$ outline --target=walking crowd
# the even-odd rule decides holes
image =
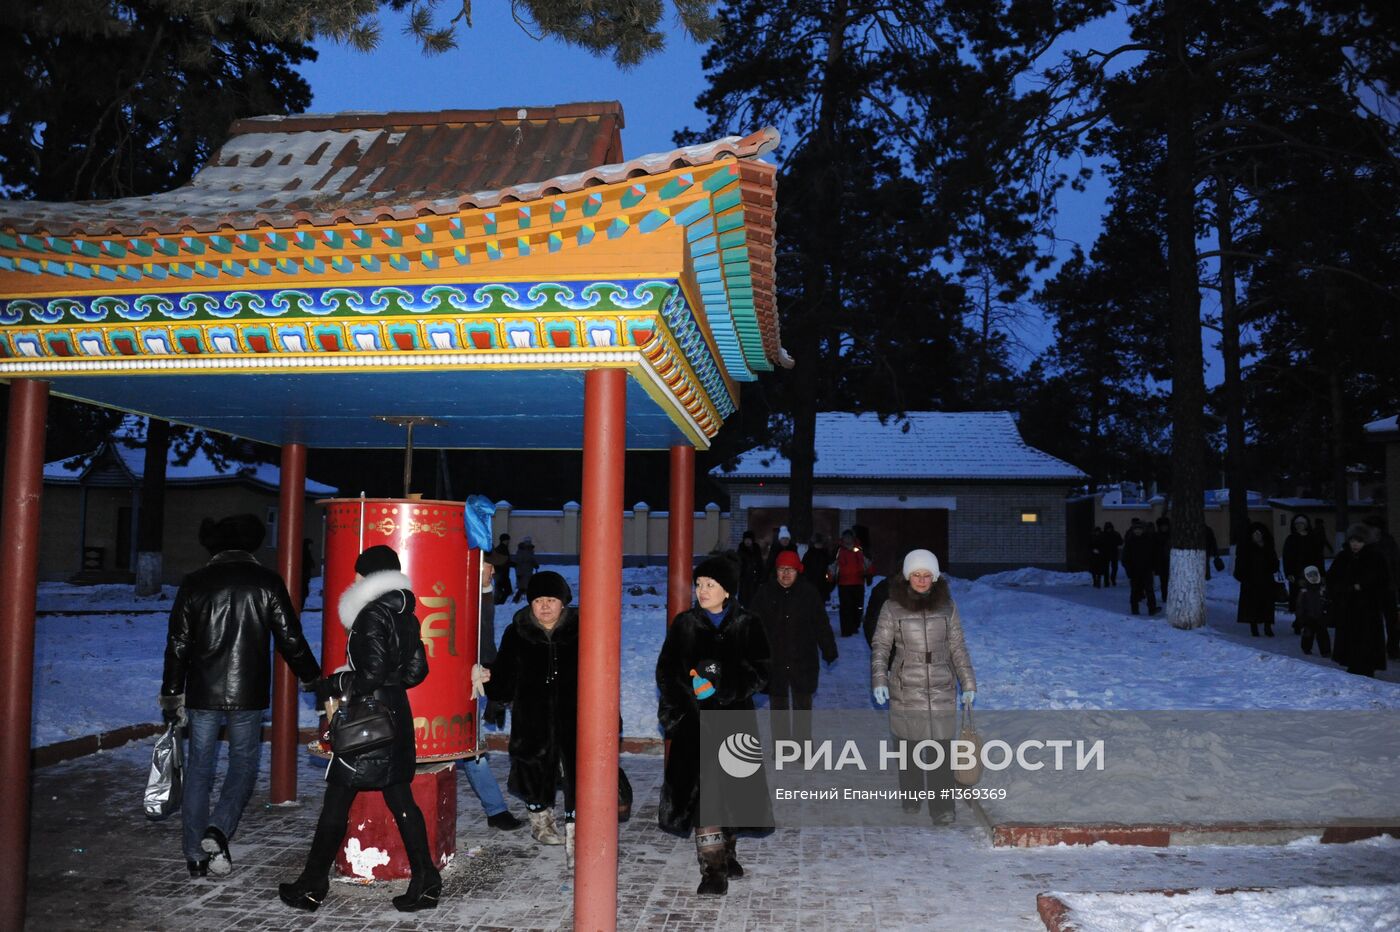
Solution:
[[[408,913],[438,906],[443,886],[423,816],[410,789],[418,760],[408,691],[430,675],[411,582],[393,548],[376,544],[359,554],[351,587],[333,597],[347,635],[345,662],[323,675],[280,576],[255,559],[266,529],[257,517],[240,515],[201,526],[209,563],[183,581],[171,612],[159,704],[168,723],[190,731],[182,812],[183,849],[191,877],[227,875],[234,865],[230,848],[260,769],[262,716],[269,704],[273,647],[324,709],[329,763],[320,815],[300,874],[279,886],[278,897],[292,908],[314,912],[329,893],[330,872],[347,834],[351,806],[362,791],[378,791],[399,830],[411,872],[408,889],[392,899],[396,909]],[[775,737],[808,738],[821,661],[836,663],[839,649],[825,607],[832,592],[839,594],[841,636],[849,637],[865,626],[872,650],[871,691],[878,706],[889,702],[892,733],[917,740],[949,741],[948,713],[974,700],[975,682],[955,603],[934,553],[914,549],[866,606],[875,567],[859,529],[845,530],[834,554],[819,535],[799,546],[783,526],[764,550],[748,532],[736,553],[709,555],[693,569],[695,605],[673,618],[657,659],[658,719],[669,746],[657,818],[661,830],[694,837],[701,876],[698,894],[721,895],[742,872],[736,839],[768,831],[733,818],[700,817],[700,789],[708,769],[701,760],[700,713],[711,710],[756,715],[756,696],[767,694]],[[511,552],[508,534],[481,560],[481,655],[470,673],[473,696],[487,701],[486,719],[511,709],[509,792],[523,801],[536,842],[564,847],[566,868],[573,868],[579,690],[578,611],[565,578],[541,568],[527,537]],[[468,777],[494,829],[518,827],[483,756],[464,762]],[[903,789],[951,786],[947,767],[929,774],[900,775]],[[229,734],[227,770],[211,811],[220,728]],[[625,773],[619,771],[618,819],[630,818],[633,791]],[[496,645],[494,609],[524,598]],[[953,807],[946,800],[929,803],[934,824],[953,821]],[[562,790],[562,826],[554,814]]]
[[[1292,632],[1301,638],[1302,653],[1311,655],[1314,647],[1356,675],[1371,676],[1387,667],[1387,660],[1400,660],[1400,545],[1380,523],[1357,523],[1348,527],[1341,550],[1333,550],[1320,519],[1295,514],[1280,551],[1269,528],[1259,521],[1249,524],[1247,535],[1235,545],[1232,575],[1240,583],[1236,621],[1249,625],[1252,636],[1274,637],[1275,612],[1284,607],[1293,615]],[[1149,615],[1159,612],[1157,593],[1166,601],[1170,571],[1170,539],[1168,519],[1162,516],[1153,525],[1134,517],[1124,536],[1109,521],[1094,529],[1090,542],[1090,567],[1094,588],[1118,586],[1119,566],[1128,580],[1130,613],[1137,615],[1144,600]],[[1206,525],[1206,580],[1226,567],[1212,529]]]
[[[344,664],[323,675],[280,576],[255,560],[266,530],[258,518],[242,515],[203,523],[199,537],[211,555],[208,564],[185,579],[172,606],[159,704],[167,721],[189,729],[181,844],[191,876],[225,875],[233,869],[230,847],[260,769],[262,713],[268,707],[273,647],[326,711],[331,756],[321,810],[302,871],[277,891],[288,906],[315,911],[328,894],[330,869],[345,839],[351,806],[361,791],[379,791],[399,830],[411,869],[409,886],[392,904],[405,913],[437,906],[443,884],[411,786],[417,761],[408,691],[431,673],[415,613],[416,599],[396,552],[381,544],[360,553],[352,586],[334,597],[348,637]],[[658,720],[669,747],[658,810],[660,829],[694,838],[701,876],[698,894],[719,895],[744,873],[736,841],[764,828],[699,810],[708,766],[701,753],[700,713],[713,710],[756,716],[756,697],[766,693],[774,738],[808,739],[822,661],[831,666],[840,655],[826,606],[835,593],[842,639],[863,629],[870,648],[870,693],[876,706],[889,706],[891,734],[904,740],[946,742],[954,737],[953,713],[974,703],[977,681],[953,594],[935,553],[915,548],[874,589],[875,566],[863,527],[844,530],[833,553],[818,533],[804,546],[779,526],[765,547],[747,530],[735,552],[710,554],[693,569],[694,605],[673,618],[657,660]],[[509,792],[524,802],[532,835],[542,845],[563,846],[567,869],[574,861],[580,618],[566,579],[541,567],[528,537],[513,550],[504,533],[481,563],[481,651],[470,675],[473,695],[485,701],[485,721],[500,724],[511,709]],[[1323,532],[1299,514],[1279,551],[1266,525],[1255,522],[1235,547],[1232,574],[1240,583],[1237,619],[1258,636],[1273,637],[1276,606],[1287,606],[1304,652],[1330,656],[1352,673],[1370,676],[1400,655],[1400,545],[1380,527],[1353,525],[1334,554]],[[1094,587],[1115,587],[1126,576],[1131,613],[1156,613],[1169,592],[1170,528],[1163,517],[1152,524],[1135,519],[1121,536],[1111,522],[1095,529],[1089,546]],[[912,812],[927,798],[934,825],[954,821],[954,806],[941,793],[954,779],[948,766],[929,771],[900,770],[901,801]],[[463,764],[493,829],[518,828],[483,754]],[[215,804],[213,789],[221,727],[227,733],[229,763]],[[619,771],[618,819],[630,818],[633,794],[626,774]],[[496,645],[495,606],[522,601]],[[1213,535],[1206,539],[1206,574],[1226,568]],[[362,745],[336,736],[343,725],[368,737]]]

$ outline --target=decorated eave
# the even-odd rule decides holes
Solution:
[[[189,185],[164,195],[78,204],[11,202],[0,205],[0,376],[49,378],[58,393],[189,422],[177,403],[141,406],[142,390],[91,376],[149,376],[152,400],[169,390],[167,377],[246,375],[294,379],[246,383],[251,392],[306,391],[308,374],[408,373],[402,391],[481,391],[480,381],[422,381],[425,372],[560,371],[622,366],[687,439],[704,447],[735,407],[737,383],[771,368],[780,353],[773,295],[774,168],[756,159],[778,144],[772,129],[527,182],[520,174],[619,151],[617,105],[571,105],[549,109],[240,120],[233,137]],[[335,444],[272,410],[259,415],[255,395],[244,394],[246,413],[201,424],[255,439]],[[510,172],[484,171],[467,154],[484,139],[515,156]],[[482,178],[512,182],[490,190],[457,191],[450,184]],[[542,379],[509,387],[548,397],[558,385]],[[353,444],[386,445],[390,435],[348,437]],[[471,437],[443,435],[441,445],[476,445]]]

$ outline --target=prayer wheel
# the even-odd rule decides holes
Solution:
[[[321,500],[326,509],[326,534],[322,660],[326,674],[345,665],[348,631],[339,616],[338,601],[354,580],[354,563],[360,552],[373,545],[387,545],[397,552],[403,569],[411,581],[430,673],[423,683],[409,691],[419,764],[458,759],[476,754],[477,738],[475,706],[472,698],[470,672],[478,657],[480,551],[468,547],[463,518],[464,503],[447,501],[357,498]]]

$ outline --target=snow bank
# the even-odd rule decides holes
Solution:
[[[1274,932],[1283,928],[1299,932],[1357,932],[1400,927],[1400,885],[1375,886],[1305,886],[1281,889],[1219,893],[1209,890],[1195,890],[1183,893],[1054,893],[1072,912],[1069,920],[1078,932],[1159,932],[1186,928],[1196,932]]]
[[[1067,572],[1027,567],[979,576],[976,581],[986,584],[1016,587],[1043,586],[1092,586],[1092,575],[1087,572]]]

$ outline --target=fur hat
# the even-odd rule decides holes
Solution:
[[[364,550],[357,558],[354,565],[355,572],[361,576],[368,576],[373,573],[386,570],[393,571],[401,571],[402,567],[396,551],[385,545],[374,545]]]
[[[795,551],[787,550],[780,552],[776,560],[776,569],[790,568],[794,569],[799,573],[803,572],[803,566],[801,560]]]
[[[903,563],[902,574],[906,580],[916,571],[924,570],[931,573],[935,581],[940,577],[941,573],[937,558],[931,551],[924,549],[916,549],[909,552],[906,556]]]
[[[1355,539],[1367,544],[1371,543],[1376,539],[1372,529],[1364,523],[1356,523],[1349,526],[1346,535],[1348,541]]]
[[[713,580],[730,595],[737,594],[739,582],[739,574],[738,569],[734,562],[722,555],[715,555],[707,558],[697,565],[693,573],[693,580],[697,582],[702,576]]]
[[[527,586],[527,596],[530,601],[543,597],[550,597],[558,599],[563,605],[569,605],[573,597],[572,591],[565,580],[559,573],[552,571],[544,571],[532,575]]]
[[[266,535],[266,528],[262,520],[252,514],[240,514],[222,518],[217,521],[207,518],[202,521],[199,531],[199,541],[211,555],[230,550],[253,552],[260,548]]]

